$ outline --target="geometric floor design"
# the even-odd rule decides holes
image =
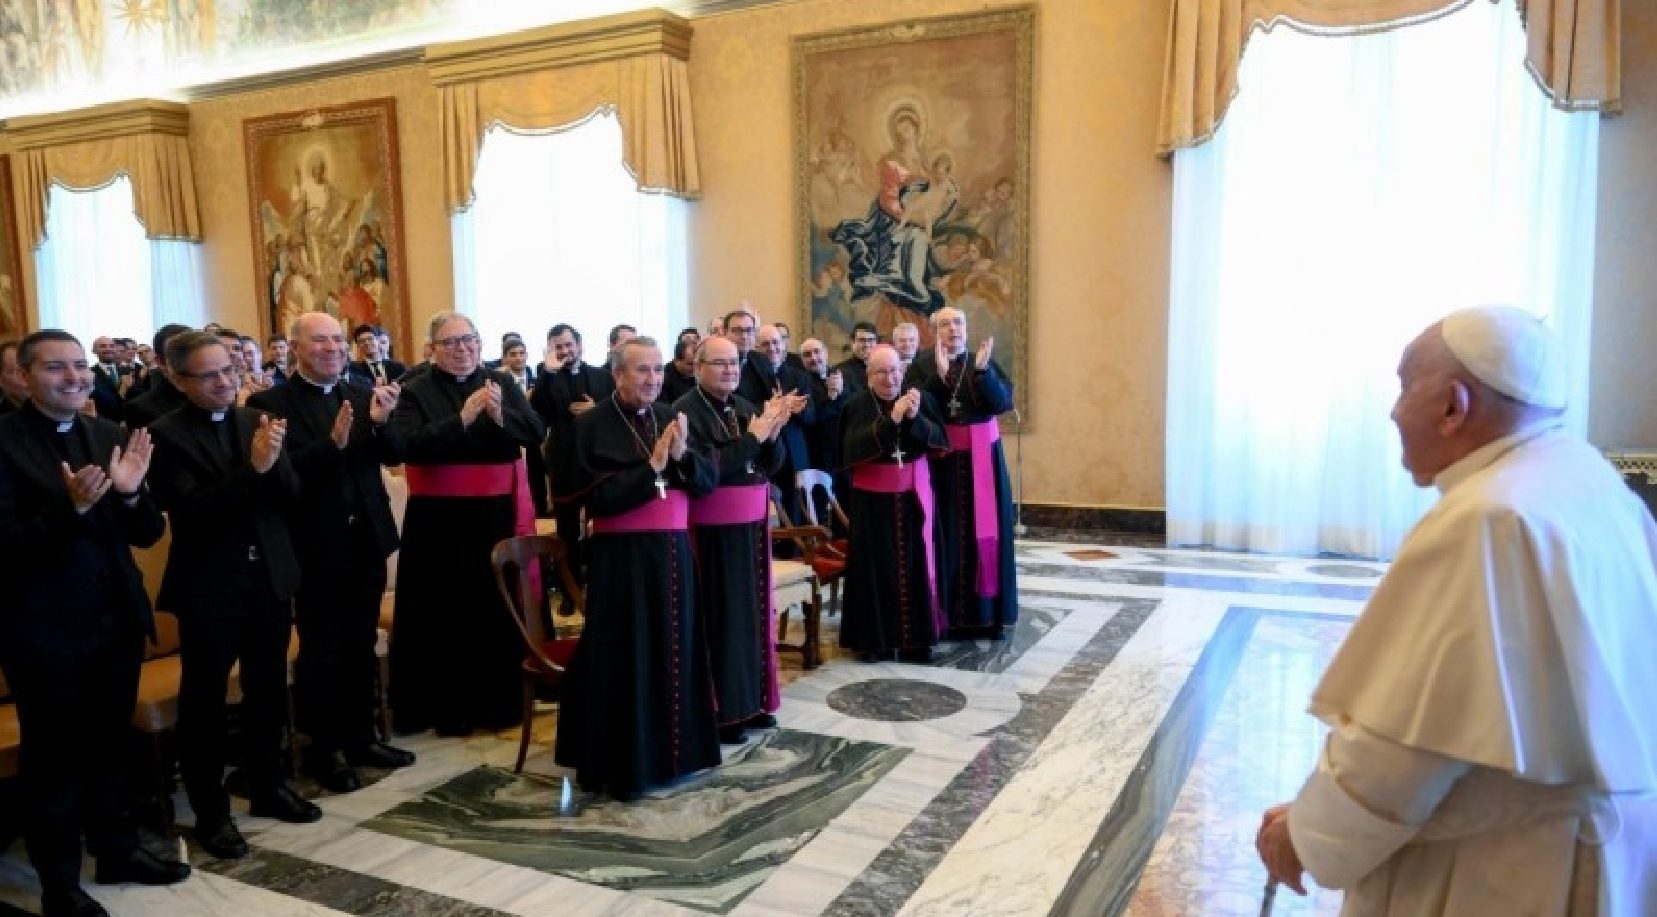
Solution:
[[[218,862],[191,848],[196,875],[183,885],[159,889],[87,885],[112,913],[143,915],[699,915],[1255,915],[1265,880],[1251,844],[1262,808],[1292,796],[1315,760],[1322,730],[1304,711],[1310,690],[1385,567],[1370,563],[1032,540],[1018,543],[1021,621],[1005,640],[946,644],[931,665],[860,663],[833,652],[837,618],[825,620],[826,662],[806,673],[786,654],[780,727],[727,750],[723,764],[627,804],[591,800],[575,818],[558,815],[566,787],[550,753],[556,710],[540,713],[525,775],[515,775],[516,731],[451,740],[422,735],[401,740],[421,761],[344,797],[307,790],[326,813],[321,823],[297,826],[240,816],[254,853],[240,862]],[[0,916],[38,911],[38,887],[18,845],[0,857]],[[1340,895],[1317,890],[1307,899],[1280,893],[1275,914],[1335,914]],[[180,796],[180,822],[192,820]]]

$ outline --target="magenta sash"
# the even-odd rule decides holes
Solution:
[[[593,518],[592,525],[594,534],[615,534],[681,532],[687,530],[690,500],[682,490],[666,490],[666,499],[661,499],[653,496],[638,507],[612,516]]]
[[[968,454],[974,507],[974,528],[978,555],[976,591],[980,597],[989,598],[999,595],[999,522],[991,446],[1000,440],[998,421],[993,419],[962,425],[946,424],[945,429],[952,449]]]
[[[764,580],[763,587],[766,604],[766,637],[762,653],[765,675],[764,710],[772,713],[780,707],[780,690],[778,681],[775,649],[777,620],[772,572],[772,549],[769,533],[769,485],[759,484],[720,486],[704,497],[691,499],[688,519],[691,526],[712,526],[766,523]]]
[[[529,489],[526,460],[521,457],[510,463],[422,465],[406,465],[404,470],[410,496],[467,498],[507,496],[512,497],[514,508],[514,535],[536,535],[536,515]],[[536,593],[540,592],[540,571],[538,567],[526,572]]]
[[[937,634],[942,635],[947,628],[947,620],[944,615],[937,587],[937,573],[932,525],[934,514],[934,499],[928,462],[925,456],[917,456],[913,461],[900,467],[895,464],[868,462],[852,468],[852,487],[868,492],[893,494],[914,493],[922,509],[922,536],[930,594],[931,611]]]

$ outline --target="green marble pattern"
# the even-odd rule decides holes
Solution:
[[[563,785],[560,779],[488,767],[474,769],[363,824],[367,829],[715,913],[726,913],[904,758],[907,749],[780,729],[727,753],[723,765],[626,804],[594,799],[578,819],[552,816]]]

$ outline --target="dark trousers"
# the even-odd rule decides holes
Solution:
[[[552,513],[549,491],[547,466],[542,450],[537,448],[529,448],[524,450],[529,488],[537,517],[545,518]]]
[[[361,520],[351,526],[351,547],[344,557],[305,557],[302,562],[302,585],[293,600],[301,648],[295,665],[294,694],[297,724],[311,739],[313,753],[320,754],[361,747],[374,740],[377,624],[386,581],[384,558],[379,557],[370,528]]]
[[[290,639],[290,607],[250,585],[266,580],[262,570],[250,564],[245,578],[211,607],[180,609],[180,649],[182,672],[178,725],[181,773],[198,825],[210,825],[229,816],[229,802],[221,780],[228,759],[226,701],[228,679],[232,666],[240,661],[240,678],[244,764],[250,793],[257,795],[275,788],[283,779],[282,742],[287,712],[287,649]]]
[[[558,536],[565,546],[567,560],[572,574],[578,585],[585,586],[587,581],[587,573],[585,559],[586,540],[583,536],[581,504],[578,500],[567,500],[554,503],[553,507]]]
[[[27,849],[44,889],[66,888],[79,882],[82,831],[93,856],[124,856],[138,843],[123,785],[130,731],[143,652],[143,636],[135,632],[123,634],[113,622],[104,622],[92,646],[69,650],[23,644],[7,646],[0,660],[17,705],[22,741],[20,766]]]

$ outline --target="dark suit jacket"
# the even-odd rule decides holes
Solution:
[[[92,642],[98,617],[112,612],[134,630],[154,635],[151,606],[129,546],[147,547],[156,543],[165,530],[165,520],[148,490],[143,488],[130,508],[111,491],[85,514],[75,513],[62,478],[60,458],[46,437],[59,435],[42,429],[35,421],[50,423],[29,406],[0,417],[0,578],[7,586],[7,597],[0,605],[0,639],[12,648],[70,650]],[[108,420],[80,417],[70,435],[80,437],[92,462],[107,468],[114,446],[126,444],[126,432]]]
[[[247,408],[233,408],[224,422],[231,423],[242,456],[228,468],[217,459],[217,434],[207,413],[189,404],[156,421],[149,429],[156,445],[149,478],[159,503],[169,513],[173,539],[158,601],[160,608],[185,614],[219,608],[226,591],[244,581],[252,566],[247,560],[250,546],[261,553],[271,592],[278,602],[290,599],[298,585],[299,568],[284,511],[300,494],[300,482],[285,446],[275,465],[264,474],[256,473],[247,458],[261,412]]]
[[[160,418],[187,403],[187,398],[159,371],[154,371],[150,376],[150,388],[144,394],[127,402],[124,407],[123,420],[130,430],[148,426]]]
[[[123,421],[122,411],[124,401],[119,389],[119,366],[115,366],[116,375],[113,379],[105,370],[101,364],[93,363],[91,368],[94,384],[91,398],[96,406],[99,417],[116,422]]]
[[[314,560],[348,562],[353,560],[348,541],[348,518],[354,509],[362,513],[373,533],[380,557],[387,557],[397,548],[399,537],[380,467],[403,462],[402,440],[388,424],[373,424],[370,413],[371,390],[348,382],[339,382],[339,390],[353,407],[353,423],[345,450],[338,449],[331,436],[337,409],[323,407],[329,403],[304,390],[311,384],[298,377],[249,397],[246,405],[289,420],[285,449],[303,486],[300,496],[290,508],[289,519],[298,554],[309,564]]]
[[[346,374],[349,381],[368,388],[373,388],[377,381],[367,361],[355,361],[348,365]],[[407,372],[407,368],[403,363],[389,359],[382,362],[388,381],[395,382],[400,380]]]
[[[838,371],[842,373],[846,391],[848,395],[853,394],[856,390],[868,387],[866,362],[855,357],[851,357],[832,367],[832,371]]]
[[[791,473],[811,466],[806,431],[816,423],[816,407],[809,375],[788,365],[786,361],[773,374],[768,360],[758,350],[750,352],[743,366],[737,392],[760,409],[774,394],[779,385],[784,392],[807,395],[807,405],[802,412],[793,416],[777,439],[787,457],[786,472]]]
[[[546,455],[552,494],[565,498],[577,492],[576,484],[578,467],[575,445],[575,416],[569,406],[583,391],[595,402],[601,403],[615,392],[613,377],[605,369],[581,363],[576,374],[566,370],[555,373],[542,372],[529,401],[547,426]]]

